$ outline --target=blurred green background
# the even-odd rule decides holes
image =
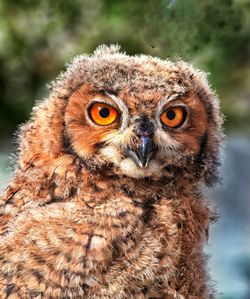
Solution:
[[[222,110],[225,115],[225,129],[228,139],[223,158],[222,178],[223,184],[214,191],[207,191],[207,196],[216,203],[221,214],[221,219],[212,231],[212,238],[207,250],[212,256],[210,266],[213,278],[217,281],[218,298],[233,299],[250,299],[250,255],[249,230],[250,206],[249,202],[250,186],[250,27],[250,0],[129,0],[125,1],[113,0],[59,0],[55,1],[43,0],[0,0],[0,165],[0,187],[4,188],[10,175],[8,157],[11,150],[11,138],[18,125],[27,120],[34,102],[47,96],[46,84],[57,76],[64,67],[65,63],[77,54],[90,53],[100,44],[120,43],[123,50],[130,54],[141,53],[173,59],[183,58],[197,67],[210,73],[209,80],[220,97]]]

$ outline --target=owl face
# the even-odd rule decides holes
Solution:
[[[75,153],[82,159],[99,168],[108,167],[116,173],[136,178],[147,177],[159,177],[163,175],[171,175],[168,170],[173,166],[177,166],[182,164],[185,158],[195,156],[199,151],[199,143],[205,131],[207,124],[207,118],[204,106],[194,94],[188,93],[165,94],[151,90],[140,95],[136,96],[125,90],[116,94],[106,91],[99,91],[88,85],[84,85],[71,95],[65,114],[65,121],[67,128],[67,133]]]
[[[55,84],[52,96],[64,98],[66,102],[63,118],[63,141],[69,151],[78,157],[94,170],[105,170],[106,173],[130,177],[137,179],[148,177],[157,179],[164,176],[175,177],[179,174],[204,179],[209,185],[216,173],[218,152],[221,136],[221,120],[216,97],[210,89],[203,73],[195,70],[187,64],[181,61],[174,63],[147,56],[138,56],[132,57],[118,52],[116,47],[98,49],[92,56],[82,56],[77,58],[66,72],[59,79]]]

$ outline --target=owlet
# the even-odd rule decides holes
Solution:
[[[202,186],[214,184],[218,180],[217,169],[219,162],[218,156],[222,137],[222,119],[215,94],[210,88],[204,74],[183,61],[172,62],[144,55],[130,56],[120,52],[117,45],[98,47],[93,55],[82,55],[75,58],[65,71],[52,83],[49,97],[35,106],[30,119],[20,130],[19,141],[19,152],[13,177],[0,199],[0,298],[50,298],[103,298],[116,299],[131,298],[200,299],[215,298],[206,270],[206,257],[202,251],[207,239],[209,223],[214,217],[201,193]]]

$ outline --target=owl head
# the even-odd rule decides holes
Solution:
[[[96,172],[105,170],[109,174],[137,179],[147,178],[158,179],[162,177],[173,177],[186,176],[197,181],[202,180],[210,186],[217,178],[218,155],[222,136],[221,129],[222,119],[215,94],[210,88],[204,74],[183,61],[172,62],[144,55],[130,56],[120,52],[118,46],[111,45],[98,47],[92,55],[82,55],[75,58],[67,68],[51,86],[51,92],[50,97],[36,108],[33,114],[33,121],[28,124],[24,130],[25,140],[23,147],[23,152],[33,145],[33,155],[25,159],[31,159],[35,156],[51,156],[68,155],[78,158],[87,166],[90,171]]]

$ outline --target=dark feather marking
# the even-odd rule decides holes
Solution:
[[[205,132],[201,137],[200,142],[200,148],[198,153],[195,158],[195,163],[198,164],[202,163],[203,156],[205,152],[208,140],[208,135],[206,131]]]
[[[101,188],[98,186],[93,182],[92,183],[92,190],[94,193],[98,193],[104,190],[102,189],[104,188]]]
[[[40,298],[44,298],[43,294],[45,293],[41,292],[31,291],[33,292],[29,293],[30,299],[34,299],[38,298],[38,295]]]
[[[38,282],[40,283],[44,281],[44,277],[41,273],[40,271],[36,270],[32,270],[32,274],[36,277]]]
[[[10,186],[9,189],[7,191],[8,196],[5,198],[5,201],[3,205],[0,205],[1,208],[3,206],[7,204],[5,203],[9,203],[11,204],[14,202],[12,202],[14,198],[15,195],[20,191],[21,191],[21,187],[20,189],[12,190],[12,189]]]
[[[60,202],[61,202],[65,199],[62,197],[56,196],[55,194],[55,190],[57,186],[55,182],[53,181],[54,179],[54,173],[53,176],[52,175],[50,186],[48,190],[50,196],[50,200],[45,203],[46,205],[49,204]],[[74,187],[72,187],[70,191],[70,196],[72,191],[73,192],[73,196],[76,192],[76,191]]]
[[[122,189],[125,194],[126,195],[131,198],[133,198],[135,196],[135,192],[131,190],[126,186],[123,186]]]
[[[30,255],[35,261],[41,265],[46,265],[44,264],[48,265],[48,264],[45,259],[41,256],[35,253],[31,252]]]
[[[65,121],[63,121],[62,134],[62,145],[63,149],[65,152],[66,153],[71,154],[75,154],[73,148],[72,148],[69,136],[67,134],[66,130],[66,126]],[[64,115],[67,107],[68,102],[65,102],[63,113]]]
[[[58,202],[62,202],[64,199],[61,197],[56,196],[55,194],[55,190],[57,186],[55,182],[53,182],[53,175],[52,177],[52,181],[48,191],[49,191],[50,199],[50,200],[45,203],[47,204],[45,205],[54,203]]]
[[[64,255],[64,256],[69,264],[70,260],[71,262],[72,257],[70,252],[66,252]],[[80,245],[82,245],[81,243]]]
[[[15,284],[9,284],[8,286],[7,284],[6,291],[6,295],[5,299],[7,299],[13,292],[15,288]]]
[[[151,219],[152,215],[154,211],[154,206],[153,206],[155,202],[155,199],[153,198],[149,198],[151,199],[146,200],[142,203],[143,213],[142,218],[144,223],[148,223]]]
[[[88,236],[88,240],[86,246],[85,247],[87,252],[89,250],[91,242],[93,235],[92,234]]]
[[[71,187],[69,192],[69,196],[70,198],[75,196],[77,192],[77,188],[73,187]]]
[[[98,150],[105,146],[106,142],[98,142],[94,145],[96,150]]]
[[[63,149],[65,152],[66,153],[75,155],[75,153],[71,145],[70,139],[66,133],[65,130],[65,129],[64,127],[63,134]]]
[[[64,200],[64,198],[56,196],[55,195],[52,199],[51,197],[51,201],[50,199],[49,201],[45,203],[46,205],[56,203],[63,202]]]
[[[117,241],[113,241],[112,244],[112,261],[116,261],[117,259],[121,257],[121,251],[119,245],[118,246]]]

